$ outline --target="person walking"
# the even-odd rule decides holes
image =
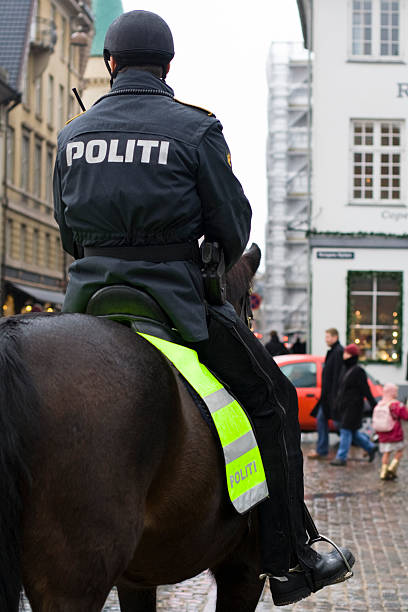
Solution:
[[[365,397],[373,408],[377,403],[372,395],[368,384],[365,370],[358,365],[359,349],[357,345],[353,343],[345,347],[343,355],[344,367],[341,377],[332,415],[334,420],[340,431],[340,442],[336,457],[329,463],[334,466],[346,466],[349,449],[352,443],[363,448],[368,454],[369,462],[373,461],[379,446],[372,443],[367,436],[359,431],[361,427]]]
[[[330,418],[338,388],[340,373],[343,366],[343,348],[339,341],[339,335],[336,328],[328,328],[325,333],[325,342],[329,348],[327,352],[324,364],[322,376],[321,397],[312,411],[311,415],[317,418],[317,432],[318,436],[316,449],[308,453],[307,457],[310,459],[326,459],[329,451],[329,426],[328,422]]]
[[[386,409],[389,413],[391,417],[388,431],[377,431],[379,439],[379,449],[382,456],[382,462],[380,476],[381,480],[394,480],[397,476],[397,472],[400,461],[403,455],[403,451],[405,447],[403,430],[401,420],[408,420],[408,412],[407,408],[402,402],[398,401],[398,386],[392,383],[386,383],[383,388],[383,396],[374,411],[373,418],[373,425],[375,429],[375,413],[377,409]],[[392,453],[395,453],[393,459],[390,461]]]
[[[280,340],[276,331],[272,330],[270,333],[270,340],[266,343],[265,347],[272,357],[280,355],[288,354],[289,352],[285,346]]]
[[[161,17],[149,11],[135,10],[121,15],[111,24],[105,36],[104,60],[111,77],[111,91],[103,96],[86,112],[69,122],[60,132],[54,174],[54,207],[64,249],[77,258],[71,266],[63,311],[84,312],[91,295],[101,287],[125,283],[143,289],[160,304],[179,331],[185,343],[196,350],[202,362],[230,386],[252,418],[263,460],[270,497],[259,505],[261,556],[260,573],[269,576],[273,600],[278,604],[294,602],[327,585],[346,579],[350,572],[339,551],[320,555],[308,544],[310,534],[317,531],[304,503],[302,458],[296,391],[280,370],[269,353],[237,315],[229,302],[218,305],[205,298],[198,246],[200,236],[219,244],[225,257],[226,270],[231,269],[245,250],[251,227],[251,208],[240,184],[232,170],[230,153],[219,122],[211,112],[178,101],[166,80],[174,54],[173,38],[169,26]],[[355,559],[350,551],[342,550],[351,565]]]
[[[295,354],[305,354],[306,352],[306,343],[303,339],[302,341],[298,335],[290,348],[290,353]]]

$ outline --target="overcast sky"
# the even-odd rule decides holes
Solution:
[[[267,205],[266,168],[267,102],[266,62],[271,41],[301,41],[302,37],[296,0],[208,0],[201,2],[190,0],[122,0],[125,11],[137,9],[149,10],[157,13],[164,18],[172,30],[175,44],[175,55],[167,81],[179,99],[212,110],[223,125],[225,136],[231,150],[233,170],[243,187],[253,209],[253,217],[251,239],[264,248]]]

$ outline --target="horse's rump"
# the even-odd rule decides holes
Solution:
[[[35,385],[34,396],[40,398],[35,419],[37,427],[29,460],[33,480],[24,497],[23,524],[23,581],[32,601],[50,594],[50,609],[57,609],[56,593],[63,592],[79,598],[84,591],[94,601],[98,601],[126,570],[127,579],[144,586],[180,581],[217,562],[245,527],[228,503],[223,478],[223,461],[212,436],[185,389],[164,357],[148,343],[123,326],[84,315],[27,315],[3,321],[2,332],[12,328],[17,338],[22,365]],[[28,425],[19,432],[23,440]]]

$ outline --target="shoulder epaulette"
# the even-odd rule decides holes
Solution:
[[[174,99],[175,101],[183,105],[206,113],[207,115],[215,118],[215,114],[210,111],[201,107],[184,102],[175,98]]]
[[[87,112],[85,111],[84,111],[82,112],[81,112],[74,116],[68,120],[66,121],[65,125],[67,125],[75,119],[80,116],[84,114],[84,112]]]

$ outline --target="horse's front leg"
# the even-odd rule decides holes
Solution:
[[[131,588],[131,587],[119,584],[117,587],[121,612],[156,612],[156,589],[148,589],[140,590]]]

